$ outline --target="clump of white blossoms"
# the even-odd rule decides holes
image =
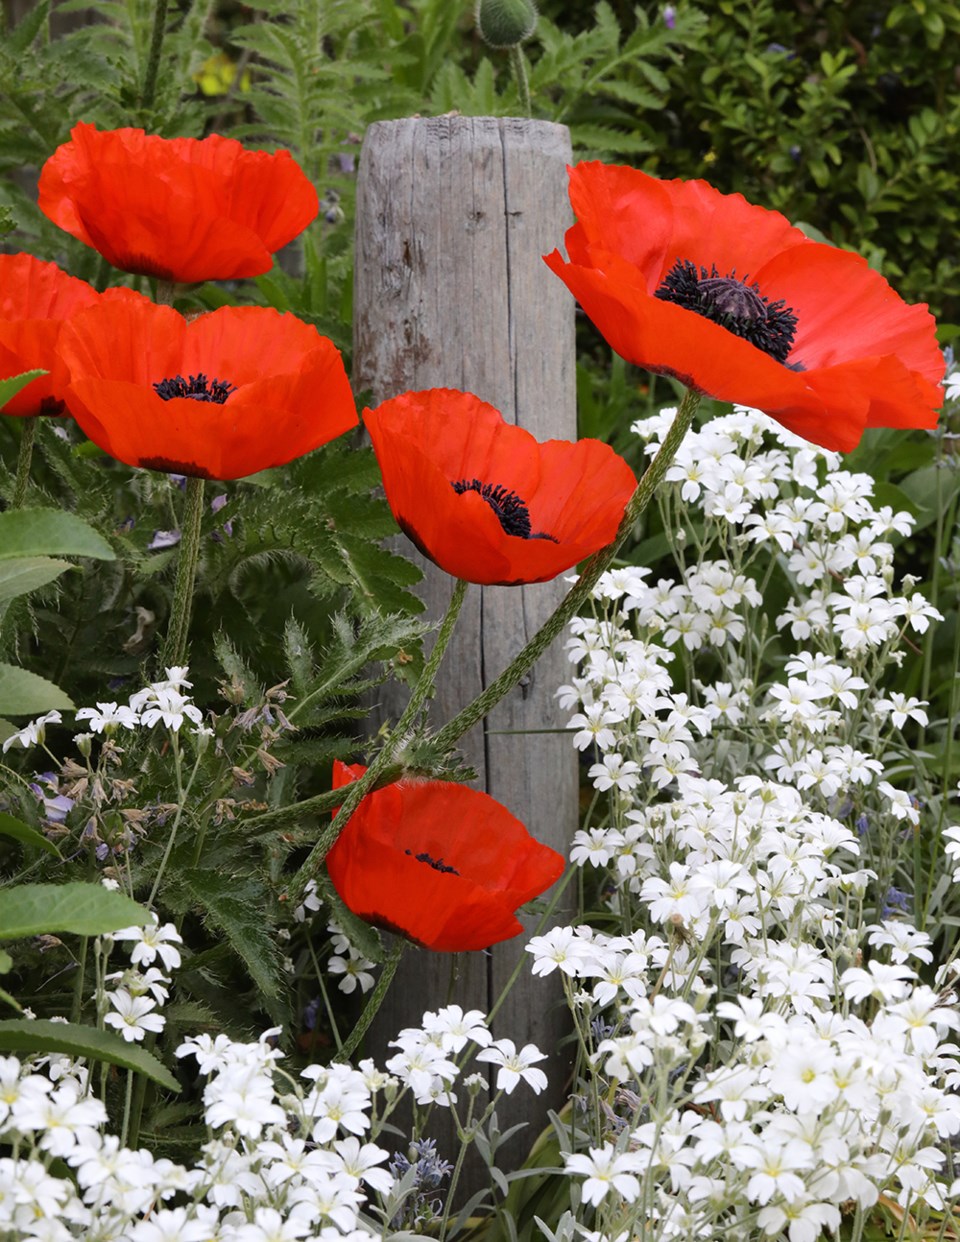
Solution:
[[[797,440],[755,411],[738,409],[686,437],[658,499],[679,572],[654,583],[645,568],[627,567],[604,574],[594,592],[595,612],[572,621],[568,652],[578,670],[558,694],[598,795],[570,853],[608,913],[609,928],[558,928],[529,942],[535,974],[561,977],[581,1043],[579,1109],[565,1155],[574,1221],[604,1237],[756,1239],[786,1234],[792,1242],[812,1242],[850,1215],[856,1232],[881,1196],[921,1221],[958,1197],[947,1145],[960,1131],[960,1018],[949,963],[933,976],[931,938],[908,919],[918,879],[910,840],[924,822],[934,839],[942,798],[903,732],[928,723],[925,702],[885,688],[883,674],[940,615],[909,579],[894,586],[892,537],[910,533],[913,518],[874,502],[871,477],[844,471],[838,457]],[[669,412],[635,426],[651,453],[673,417]],[[960,856],[960,828],[946,833]]]
[[[518,1053],[509,1040],[493,1041],[483,1012],[451,1005],[423,1015],[423,1026],[400,1031],[385,1074],[370,1061],[310,1065],[295,1075],[284,1070],[279,1028],[265,1031],[256,1042],[238,1042],[223,1034],[190,1036],[175,1050],[190,1076],[202,1081],[203,1118],[210,1136],[191,1161],[181,1164],[155,1157],[147,1147],[128,1147],[110,1130],[107,1111],[88,1067],[65,1056],[0,1057],[0,1143],[10,1154],[0,1158],[0,1236],[22,1239],[151,1242],[262,1242],[306,1238],[356,1241],[389,1235],[389,1222],[423,1218],[429,1206],[443,1207],[439,1173],[425,1198],[423,1179],[412,1175],[400,1182],[392,1170],[412,1167],[387,1120],[409,1092],[418,1100],[456,1108],[455,1084],[468,1055],[482,1049],[498,1069],[498,1091],[511,1092],[522,1080],[538,1093],[546,1081],[534,1064],[545,1056],[529,1044]],[[123,971],[104,975],[98,993],[101,1021],[131,1042],[163,1029],[162,1009],[172,980],[160,971],[179,967],[181,938],[172,924],[151,924],[124,929],[98,941],[96,960],[105,962],[118,947],[126,948],[132,963]],[[481,1084],[465,1079],[470,1103],[462,1123],[470,1125]],[[415,1136],[407,1151],[432,1149],[431,1140]],[[445,1177],[454,1166],[435,1159],[432,1167]],[[376,1142],[382,1134],[390,1149]]]

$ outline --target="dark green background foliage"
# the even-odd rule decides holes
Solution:
[[[545,0],[537,32],[527,45],[534,114],[571,125],[576,156],[626,160],[663,176],[706,177],[724,191],[736,191],[866,255],[909,300],[925,300],[949,324],[957,321],[960,284],[958,253],[960,94],[956,59],[960,5],[946,0],[885,4],[870,0],[812,0],[788,6],[771,0],[724,0],[708,6]],[[198,0],[172,4],[156,99],[148,108],[141,102],[147,57],[148,0],[55,3],[50,40],[46,4],[4,0],[15,29],[0,50],[0,171],[15,175],[0,197],[19,225],[9,244],[63,254],[65,240],[29,206],[31,174],[80,117],[105,125],[140,124],[166,134],[197,134],[214,129],[251,141],[289,146],[327,197],[327,216],[309,235],[307,253],[322,280],[313,290],[313,316],[349,316],[349,295],[342,292],[350,234],[351,160],[367,122],[414,112],[517,113],[518,98],[505,53],[485,49],[474,28],[471,3],[450,0]],[[242,68],[228,94],[204,97],[192,77],[215,51],[223,51]]]

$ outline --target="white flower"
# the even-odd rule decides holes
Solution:
[[[295,907],[293,916],[296,922],[305,922],[309,914],[316,913],[321,908],[322,902],[317,891],[316,881],[312,879],[307,882],[304,891],[302,903]]]
[[[90,730],[94,733],[111,732],[118,727],[130,729],[136,728],[140,722],[137,713],[130,706],[119,705],[115,702],[97,702],[96,708],[79,708],[74,717],[77,722],[84,720],[88,721]]]
[[[611,1145],[607,1144],[601,1148],[590,1148],[588,1154],[578,1153],[564,1155],[565,1168],[568,1173],[585,1176],[587,1180],[582,1185],[583,1200],[588,1204],[599,1205],[611,1190],[629,1202],[635,1201],[640,1193],[640,1183],[636,1174],[642,1171],[644,1163],[640,1154],[633,1152],[617,1153]]]
[[[885,964],[874,959],[869,962],[866,970],[856,967],[850,967],[841,974],[839,982],[847,999],[854,1002],[862,1001],[870,997],[886,1002],[898,1000],[906,996],[909,991],[909,983],[916,978],[915,972],[908,966],[901,964]]]
[[[330,1153],[325,1153],[331,1160],[331,1171],[344,1174],[358,1182],[363,1181],[372,1188],[382,1193],[390,1193],[395,1179],[389,1170],[377,1167],[389,1158],[389,1152],[372,1143],[361,1144],[358,1138],[351,1136],[334,1142],[335,1157]]]
[[[49,1093],[33,1092],[21,1094],[12,1107],[12,1119],[15,1127],[22,1131],[40,1131],[39,1146],[53,1155],[63,1157],[73,1152],[81,1135],[106,1121],[106,1110],[100,1100],[92,1097],[83,1097],[77,1083],[71,1080]]]
[[[492,1037],[486,1025],[486,1018],[481,1010],[473,1009],[465,1012],[460,1005],[451,1004],[434,1013],[428,1012],[423,1015],[423,1027],[426,1032],[434,1033],[440,1036],[441,1046],[445,1052],[459,1053],[470,1041],[483,1048],[491,1043]]]
[[[60,723],[62,719],[60,712],[55,710],[49,712],[33,721],[19,731],[6,738],[3,743],[2,749],[5,754],[13,745],[18,744],[25,749],[44,742],[46,724]]]
[[[627,793],[636,787],[639,781],[639,766],[635,761],[625,760],[620,754],[609,754],[604,756],[602,762],[593,764],[588,771],[588,776],[593,782],[596,789],[601,792],[614,788]]]
[[[496,1082],[496,1088],[510,1094],[522,1079],[538,1094],[547,1087],[547,1075],[543,1071],[532,1067],[538,1062],[546,1059],[546,1054],[541,1052],[532,1044],[526,1044],[518,1052],[513,1041],[506,1038],[494,1042],[477,1054],[476,1060],[489,1062],[499,1067]]]
[[[896,729],[902,728],[908,718],[912,718],[924,727],[928,725],[928,716],[924,709],[928,706],[927,702],[913,697],[909,697],[899,692],[891,692],[888,698],[876,699],[873,704],[873,712],[882,719],[889,715]]]
[[[161,926],[157,921],[145,927],[129,927],[110,933],[114,940],[135,942],[130,954],[132,964],[150,966],[159,955],[165,969],[169,971],[178,968],[181,963],[181,953],[175,946],[183,941],[174,924],[168,923]]]
[[[574,976],[583,973],[584,964],[591,955],[590,942],[578,934],[578,929],[570,927],[555,927],[544,935],[532,937],[524,948],[535,957],[532,974],[543,977],[559,967],[562,973]],[[960,843],[956,850],[960,854]],[[956,831],[960,836],[960,827]]]
[[[918,810],[913,800],[907,792],[896,788],[886,781],[880,781],[877,786],[878,791],[887,799],[889,809],[894,816],[899,819],[907,819],[912,825],[918,825],[920,819]]]
[[[234,1227],[230,1236],[234,1242],[293,1242],[313,1232],[309,1217],[305,1215],[289,1215],[285,1220],[277,1209],[258,1205],[254,1210],[254,1219],[252,1223],[240,1224]]]
[[[156,1009],[156,1002],[145,996],[133,996],[124,988],[107,994],[107,998],[116,1011],[105,1016],[104,1020],[105,1024],[115,1027],[127,1042],[142,1041],[147,1031],[159,1033],[165,1025],[165,1019],[160,1014],[152,1012]]]
[[[202,712],[174,689],[155,687],[153,695],[141,708],[141,723],[148,727],[160,722],[175,732],[179,730],[186,718],[199,726],[203,720]]]
[[[328,970],[331,975],[344,975],[339,984],[339,990],[347,994],[354,992],[359,985],[362,994],[373,988],[375,980],[370,971],[376,964],[352,950],[349,958],[334,955],[329,959]]]
[[[190,1208],[182,1207],[154,1210],[149,1217],[134,1224],[129,1234],[130,1242],[206,1242],[216,1234],[219,1212],[213,1207],[198,1204]]]

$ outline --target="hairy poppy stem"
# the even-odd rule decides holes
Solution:
[[[182,665],[185,658],[196,572],[199,555],[204,501],[204,478],[188,476],[186,482],[186,494],[181,526],[181,539],[170,619],[161,661],[162,668]]]
[[[404,939],[398,936],[389,956],[384,964],[379,978],[354,1028],[333,1059],[338,1062],[346,1062],[353,1054],[374,1019],[391,984],[395,974],[406,943]]]
[[[611,565],[617,552],[640,515],[648,505],[692,422],[702,394],[688,388],[657,453],[647,468],[627,506],[614,540],[588,561],[576,584],[554,612],[497,679],[436,734],[435,743],[439,749],[451,748],[459,738],[488,713],[521,679],[589,599],[598,579]]]
[[[156,0],[148,57],[139,103],[143,109],[152,108],[156,91],[160,59],[165,30],[168,0]]]
[[[37,428],[38,416],[29,416],[21,419],[22,429],[13,494],[10,508],[15,509],[22,507],[25,498],[30,475],[33,451]]]
[[[525,59],[520,45],[516,45],[510,48],[510,60],[517,86],[524,115],[528,118],[532,118],[532,105]]]
[[[439,628],[436,640],[406,707],[387,740],[362,776],[339,791],[333,791],[341,794],[340,806],[330,826],[320,837],[291,884],[291,889],[299,892],[309,879],[314,877],[343,828],[365,794],[372,790],[386,769],[395,762],[396,742],[402,743],[407,731],[421,710],[433,688],[437,673],[460,612],[467,588],[466,581],[457,579],[448,608]],[[287,809],[302,813],[303,804]]]

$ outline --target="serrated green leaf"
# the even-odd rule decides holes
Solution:
[[[0,835],[17,840],[26,845],[42,850],[58,858],[62,857],[56,846],[44,836],[33,828],[5,812],[0,812]]]
[[[74,704],[67,694],[48,680],[30,672],[5,663],[0,663],[0,711],[6,715],[23,715],[36,716],[52,710],[74,710]]]
[[[17,939],[34,935],[52,933],[71,933],[83,935],[101,935],[130,926],[142,926],[153,922],[150,912],[119,892],[109,890],[98,884],[79,882],[61,884],[23,884],[0,890],[0,939]]]
[[[307,693],[314,669],[314,657],[310,642],[304,629],[295,618],[291,617],[286,623],[284,630],[284,648],[288,667],[291,674],[292,689],[297,697]]]
[[[195,903],[200,905],[206,919],[226,936],[231,946],[245,964],[254,983],[265,1000],[274,1000],[280,993],[282,976],[279,950],[255,902],[235,897],[236,883],[232,877],[216,872],[197,869],[186,869],[177,877]]]
[[[0,380],[0,410],[28,384],[40,376],[47,374],[45,370],[37,369]]]
[[[47,557],[35,556],[3,559],[0,552],[0,606],[21,595],[26,594],[55,580],[67,570],[77,568],[70,562]]]
[[[179,1093],[180,1087],[176,1080],[154,1055],[113,1033],[79,1025],[45,1020],[13,1019],[0,1021],[0,1051],[20,1053],[60,1053],[75,1057],[107,1062],[142,1074],[166,1089]]]
[[[115,560],[115,553],[108,543],[86,522],[72,513],[42,508],[10,510],[0,514],[0,558],[29,557],[60,555],[83,556],[101,560]]]

